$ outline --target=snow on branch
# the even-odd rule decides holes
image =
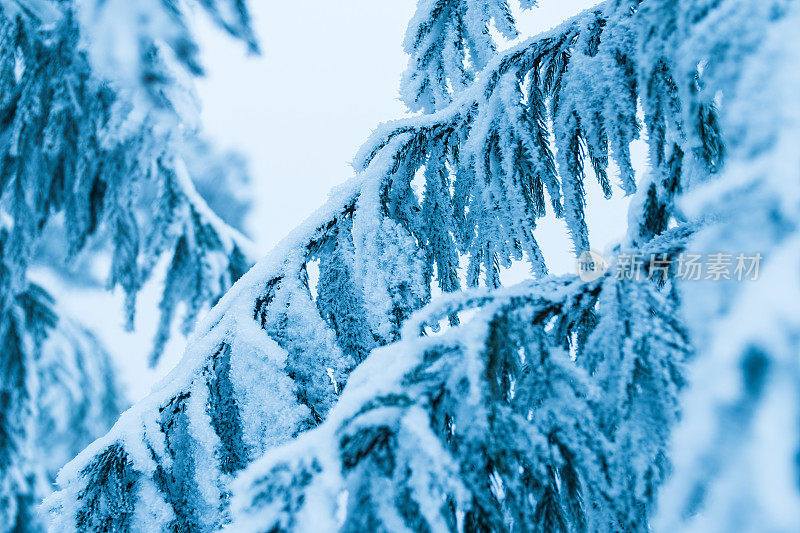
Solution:
[[[607,530],[613,523],[632,531],[647,523],[643,511],[651,502],[652,487],[664,476],[662,457],[667,444],[666,432],[651,432],[652,416],[664,417],[664,428],[677,421],[677,398],[689,349],[684,327],[669,314],[670,305],[650,281],[629,282],[609,276],[586,284],[573,277],[526,283],[504,290],[468,292],[411,320],[400,342],[377,350],[354,372],[339,402],[323,425],[280,447],[269,451],[235,482],[230,531],[340,531],[372,529],[377,524],[391,524],[391,530],[475,530],[482,524],[534,523],[544,531]],[[416,325],[453,312],[460,305],[479,305],[471,319],[438,335],[420,335]],[[624,393],[606,404],[591,375],[599,376],[604,391]],[[627,372],[635,360],[652,365],[648,375]],[[641,485],[630,492],[623,486],[631,480]],[[638,475],[640,465],[652,465],[653,471]],[[641,398],[625,396],[625,391],[640,390]],[[619,331],[628,325],[633,342]],[[627,460],[638,453],[635,466]]]
[[[339,228],[352,213],[360,180],[356,178],[337,192],[332,199],[233,286],[198,327],[179,366],[146,398],[122,416],[110,433],[92,445],[61,471],[59,481],[64,488],[50,499],[49,505],[57,515],[54,524],[65,531],[95,527],[99,524],[152,524],[189,523],[210,529],[225,522],[226,510],[214,503],[227,500],[226,479],[270,446],[278,445],[319,422],[331,407],[337,386],[353,363],[337,344],[334,329],[321,316],[307,284],[306,265],[317,251],[333,246]],[[130,509],[148,509],[135,515],[119,511],[120,501]],[[116,487],[110,495],[99,477]],[[330,276],[349,274],[346,265]],[[119,475],[136,483],[128,486]]]
[[[476,73],[483,69],[495,53],[496,49],[490,30],[495,28],[505,39],[514,39],[519,35],[507,0],[476,1],[472,0],[424,0],[418,2],[416,11],[408,25],[403,46],[409,57],[409,64],[401,81],[401,95],[407,106],[413,111],[433,112],[449,104],[453,97],[470,85]],[[536,3],[529,0],[521,0],[522,8],[530,8]]]
[[[455,192],[453,202],[457,224],[450,232],[460,237],[458,247],[470,251],[471,263],[467,280],[474,285],[483,269],[489,282],[497,284],[497,265],[508,265],[511,260],[527,257],[535,274],[542,275],[548,270],[533,233],[537,219],[546,214],[546,193],[556,216],[565,218],[577,254],[589,248],[588,232],[584,219],[584,159],[587,154],[594,172],[607,195],[612,194],[606,173],[610,152],[622,171],[620,185],[626,195],[636,191],[628,146],[638,135],[639,125],[636,115],[637,92],[616,92],[616,86],[636,87],[636,72],[610,60],[610,56],[633,57],[633,50],[620,50],[618,41],[601,38],[627,23],[630,13],[616,11],[612,2],[584,12],[496,56],[469,87],[458,94],[448,106],[433,113],[381,125],[356,155],[354,166],[362,170],[397,135],[411,136],[407,142],[400,145],[398,154],[405,156],[405,174],[412,175],[423,166],[444,173]],[[429,234],[438,230],[425,228]]]

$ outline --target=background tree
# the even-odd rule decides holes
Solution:
[[[218,298],[250,265],[248,241],[213,214],[194,189],[184,161],[193,154],[182,146],[196,134],[178,125],[192,123],[185,77],[199,73],[196,43],[186,27],[184,10],[171,2],[54,2],[47,0],[5,0],[0,3],[0,209],[3,213],[0,240],[0,328],[3,351],[0,367],[0,531],[37,531],[43,528],[35,508],[46,493],[58,467],[109,427],[123,406],[107,355],[91,334],[63,314],[48,294],[28,281],[28,266],[43,257],[36,252],[52,231],[61,232],[69,261],[92,249],[108,250],[111,260],[108,285],[121,287],[127,295],[126,312],[132,327],[136,295],[160,256],[172,255],[165,291],[162,326],[155,352],[159,352],[178,303],[187,304],[186,328],[200,308]],[[207,12],[226,30],[254,46],[243,6],[237,2],[202,2]],[[148,211],[141,210],[142,190],[158,190],[158,199]],[[123,48],[116,39],[137,43],[135,48]],[[121,55],[100,57],[107,50]],[[132,16],[119,18],[121,8]],[[58,442],[44,442],[44,434]]]
[[[692,244],[700,252],[731,254],[734,265],[742,251],[754,251],[763,255],[757,283],[741,285],[728,281],[705,284],[686,293],[684,310],[696,340],[698,356],[691,387],[684,400],[686,417],[675,437],[674,456],[675,472],[660,501],[659,526],[665,531],[678,528],[688,531],[792,531],[800,521],[800,417],[800,368],[798,364],[798,250],[798,155],[795,149],[800,133],[797,64],[800,46],[794,29],[800,19],[800,6],[795,2],[746,2],[730,0],[718,3],[686,2],[669,9],[679,31],[671,37],[677,64],[685,72],[695,61],[704,64],[702,85],[686,87],[697,91],[702,101],[722,100],[720,120],[729,154],[717,180],[698,190],[686,207],[689,215],[714,219]]]

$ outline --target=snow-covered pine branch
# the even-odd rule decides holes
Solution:
[[[108,435],[94,444],[63,470],[60,479],[64,489],[52,497],[49,503],[56,515],[53,528],[66,530],[145,525],[168,529],[186,524],[201,529],[212,529],[227,521],[227,483],[231,476],[270,448],[319,423],[326,416],[349,370],[375,346],[378,337],[370,332],[383,324],[370,324],[361,286],[354,278],[355,266],[351,228],[358,193],[365,180],[357,177],[338,190],[324,206],[236,283],[198,327],[181,363],[149,397],[124,414]],[[409,257],[403,255],[402,241],[389,241],[396,232],[387,235],[384,261],[391,261],[386,271],[409,275],[409,261],[418,261],[415,248]],[[398,302],[391,315],[400,318],[411,312],[405,301],[409,288],[389,284],[393,291],[383,297]],[[308,282],[308,266],[318,262],[319,274],[315,299]]]
[[[610,152],[619,162],[625,192],[634,191],[627,146],[639,131],[636,110],[639,83],[635,43],[630,43],[633,12],[625,2],[610,2],[580,15],[499,55],[452,104],[438,112],[384,125],[368,140],[355,161],[361,174],[336,191],[328,203],[239,281],[198,329],[180,365],[153,394],[124,415],[110,433],[78,457],[60,476],[61,491],[50,500],[56,529],[63,530],[144,524],[167,529],[185,524],[207,530],[227,522],[228,479],[267,450],[322,422],[332,407],[349,371],[376,346],[397,340],[404,321],[428,301],[433,274],[445,292],[459,288],[458,259],[470,254],[469,284],[477,285],[483,270],[486,286],[499,286],[498,266],[527,255],[537,276],[547,271],[533,236],[536,219],[544,215],[547,194],[556,214],[566,213],[578,252],[589,246],[583,218],[583,147],[604,188],[609,188],[605,170]],[[675,189],[663,184],[682,167],[655,166],[652,181],[637,221],[650,232],[636,243],[665,230]],[[658,103],[678,96],[658,93],[650,126],[678,131],[683,120],[672,107],[659,108]],[[602,107],[588,109],[582,87],[590,78]],[[552,155],[550,123],[555,124],[556,146],[561,152],[558,167]],[[418,197],[411,182],[420,171],[425,181],[423,198]],[[320,270],[316,287],[309,280],[309,271]],[[652,150],[669,150],[662,142]]]
[[[514,39],[519,35],[507,0],[426,0],[418,2],[416,11],[408,26],[403,46],[409,57],[409,63],[401,82],[401,95],[407,106],[413,111],[433,112],[447,106],[459,92],[469,86],[477,72],[481,71],[495,54],[496,46],[489,30],[496,29],[505,39]],[[529,8],[536,4],[535,0],[521,0],[522,8]]]
[[[677,419],[678,392],[684,381],[684,363],[690,351],[683,325],[674,318],[672,305],[649,280],[628,281],[609,276],[587,284],[573,277],[526,283],[509,289],[471,292],[451,296],[411,319],[401,341],[375,351],[354,373],[336,407],[322,425],[282,447],[267,452],[235,482],[230,531],[476,531],[480,530],[563,531],[638,531],[647,529],[647,510],[663,473],[668,432]],[[420,335],[423,325],[476,309],[463,324],[438,335]],[[653,253],[676,254],[686,242],[686,232],[653,246]]]
[[[449,106],[434,113],[381,125],[364,145],[355,159],[356,168],[365,169],[376,154],[393,149],[403,160],[400,173],[384,186],[383,199],[387,211],[401,211],[415,235],[430,242],[441,286],[449,288],[455,251],[469,252],[468,284],[475,285],[482,271],[488,284],[498,284],[498,268],[526,255],[535,274],[546,274],[546,266],[533,233],[537,219],[545,215],[548,196],[555,215],[564,216],[576,253],[590,248],[584,213],[585,156],[607,195],[612,194],[607,169],[611,157],[620,171],[620,188],[628,195],[636,190],[628,145],[639,136],[637,101],[646,109],[644,124],[650,134],[648,140],[653,167],[641,195],[637,225],[632,225],[633,239],[645,242],[666,229],[683,178],[685,145],[698,142],[703,149],[684,164],[707,176],[718,166],[721,157],[714,107],[686,102],[705,111],[697,117],[684,118],[668,61],[658,54],[641,55],[637,45],[641,29],[633,20],[637,12],[629,1],[610,1],[575,16],[550,31],[527,40],[494,58],[470,87],[460,92]],[[423,166],[425,170],[425,192],[443,189],[432,177],[444,176],[447,187],[452,187],[453,216],[444,220],[435,213],[417,210],[407,197],[408,183]],[[682,133],[690,128],[704,132],[699,141]],[[408,139],[388,147],[388,142],[401,136]],[[660,67],[648,68],[650,60]]]
[[[57,322],[42,345],[37,364],[38,382],[38,402],[37,441],[39,445],[39,463],[44,467],[48,483],[52,483],[61,467],[95,439],[110,429],[122,411],[128,406],[113,367],[111,357],[93,334],[59,308]]]

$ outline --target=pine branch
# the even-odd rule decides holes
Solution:
[[[392,515],[394,529],[455,531],[494,524],[549,531],[547,524],[561,524],[562,531],[648,527],[637,513],[653,499],[629,503],[623,498],[639,492],[622,488],[636,472],[626,460],[637,452],[644,463],[660,465],[668,443],[664,433],[677,419],[677,394],[683,383],[683,363],[689,355],[684,327],[667,311],[654,317],[653,313],[669,305],[650,281],[628,282],[610,275],[586,284],[572,276],[526,283],[508,289],[468,291],[439,299],[406,322],[400,342],[374,351],[352,376],[339,402],[321,426],[267,453],[240,476],[234,487],[232,530],[253,531],[265,529],[338,531],[380,527]],[[476,311],[461,325],[436,334],[426,334],[424,326],[471,309]],[[643,377],[624,373],[630,364],[615,365],[619,357],[669,365]],[[685,245],[692,229],[684,228],[651,249],[672,254]],[[598,385],[608,392],[647,388],[646,400],[623,398],[619,404],[606,403]],[[634,328],[636,341],[608,331],[627,321]],[[649,433],[652,422],[647,415],[666,417],[658,433]],[[598,352],[599,341],[608,337],[619,345],[604,344]],[[597,310],[601,320],[586,320]],[[602,357],[603,371],[596,370],[598,357]],[[650,475],[642,483],[657,482]],[[620,322],[614,313],[627,314]],[[622,295],[619,305],[609,303]],[[604,376],[596,385],[594,375]],[[640,440],[627,440],[632,433]]]

